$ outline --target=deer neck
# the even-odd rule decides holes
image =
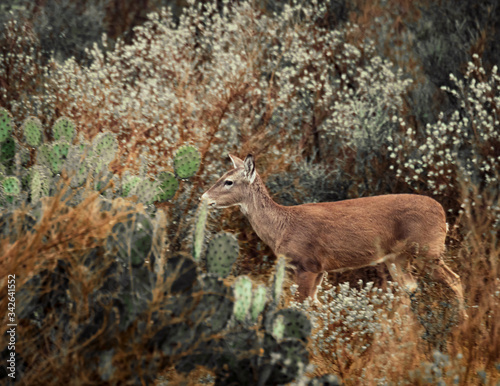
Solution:
[[[257,176],[253,184],[255,185],[244,201],[239,205],[242,212],[248,219],[254,230],[262,241],[263,241],[275,251],[287,223],[287,217],[286,207],[280,205],[273,201],[260,177]]]

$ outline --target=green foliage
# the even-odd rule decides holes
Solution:
[[[52,128],[53,136],[56,141],[63,139],[71,144],[77,134],[76,127],[75,123],[67,117],[61,117],[57,119]]]
[[[36,147],[40,146],[42,142],[42,125],[39,119],[35,117],[28,117],[24,122],[21,128],[23,132],[26,142],[29,146]]]
[[[14,158],[16,150],[16,144],[15,140],[11,137],[8,137],[6,140],[0,143],[0,163],[5,164],[12,160]]]
[[[208,204],[205,200],[200,203],[196,217],[195,221],[195,225],[193,235],[193,257],[195,261],[199,262],[201,258],[204,241],[206,222],[208,214]]]
[[[283,339],[285,331],[285,327],[284,316],[282,315],[275,315],[277,316],[273,319],[272,330],[272,334],[274,338],[278,341],[280,341]]]
[[[51,174],[50,170],[45,167],[41,166],[33,166],[29,171],[29,188],[31,199],[31,203],[35,204],[39,201],[41,197],[49,195],[50,189],[50,180]]]
[[[252,303],[250,313],[252,321],[256,322],[258,317],[263,311],[268,301],[267,292],[267,288],[263,285],[258,285],[253,294]]]
[[[285,277],[285,272],[286,260],[284,256],[279,257],[275,267],[275,271],[272,290],[272,294],[273,302],[275,305],[279,304],[282,292],[283,284]]]
[[[159,188],[161,189],[161,193],[157,194],[155,200],[161,202],[169,200],[173,198],[179,186],[179,181],[175,177],[174,173],[167,171],[163,171],[158,174],[158,180],[160,183]]]
[[[1,185],[3,194],[8,197],[11,196],[19,196],[21,192],[21,185],[19,181],[16,177],[7,177],[2,180]]]
[[[252,281],[246,276],[239,276],[237,280],[234,284],[234,297],[235,295],[234,313],[235,319],[239,321],[245,321],[249,312],[252,300]]]
[[[114,255],[124,264],[130,264],[133,266],[140,266],[144,263],[145,259],[149,258],[152,251],[153,241],[153,224],[150,218],[144,214],[136,214],[134,217],[126,222],[118,223],[114,226],[112,234],[108,237],[107,244],[107,248],[113,251]]]
[[[178,178],[182,179],[186,179],[195,175],[200,165],[201,160],[201,156],[198,150],[194,146],[188,145],[182,145],[176,152],[174,156],[174,169],[176,174]]]
[[[94,155],[104,162],[108,163],[112,161],[115,157],[118,149],[118,143],[114,134],[110,132],[104,132],[98,134],[94,139],[92,144],[93,154]]]
[[[158,188],[158,182],[152,181],[148,178],[143,178],[135,187],[135,193],[138,197],[140,201],[148,205],[152,204],[157,194]]]
[[[208,272],[216,274],[221,277],[227,277],[231,271],[232,267],[238,256],[239,250],[238,242],[235,236],[229,233],[222,232],[217,235],[209,242],[206,255],[207,267]]]
[[[122,186],[122,193],[124,197],[128,197],[132,195],[135,190],[136,186],[141,182],[141,178],[137,176],[130,176],[125,178],[123,183]]]
[[[288,338],[295,338],[301,340],[306,341],[310,335],[312,330],[312,324],[308,317],[301,311],[295,309],[289,308],[287,309],[282,309],[276,312],[273,317],[271,324],[274,332],[275,328],[276,319],[279,319],[283,322],[278,322],[278,324],[283,323],[283,327],[280,326],[279,329],[283,337]]]
[[[12,117],[10,113],[10,112],[3,108],[0,108],[0,143],[4,142],[5,140],[9,138],[10,135],[13,130],[13,126]]]

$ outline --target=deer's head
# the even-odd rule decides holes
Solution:
[[[253,156],[249,154],[244,161],[234,155],[229,155],[235,168],[226,173],[207,191],[201,197],[202,200],[207,200],[209,204],[216,208],[224,208],[243,204],[250,191],[250,187],[254,182],[256,177],[255,162]]]

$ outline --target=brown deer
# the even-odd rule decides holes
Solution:
[[[253,155],[248,155],[244,161],[237,157],[230,155],[234,168],[222,176],[201,198],[218,209],[238,205],[259,237],[278,255],[285,255],[295,272],[295,279],[298,286],[299,298],[302,302],[308,295],[315,300],[317,288],[321,283],[325,272],[338,272],[385,263],[394,280],[410,292],[415,291],[417,284],[409,269],[409,257],[418,255],[422,264],[434,279],[449,286],[458,300],[461,317],[466,318],[462,287],[459,276],[450,269],[441,258],[445,245],[447,225],[443,207],[431,197],[412,194],[394,194],[345,200],[336,202],[312,203],[293,206],[282,206],[273,201],[256,169]]]

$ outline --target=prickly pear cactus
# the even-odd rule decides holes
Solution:
[[[39,119],[35,117],[28,117],[24,122],[22,126],[22,130],[24,134],[25,141],[29,146],[36,147],[40,146],[42,142],[42,125]]]
[[[107,249],[113,252],[116,257],[124,264],[130,264],[135,267],[141,267],[145,260],[149,255],[152,249],[154,237],[153,224],[149,216],[141,213],[136,213],[134,217],[126,222],[119,223],[115,224],[110,235],[107,240]]]
[[[67,141],[63,140],[59,141],[57,141],[52,144],[52,152],[54,156],[61,159],[65,159],[67,157],[70,146],[70,145]]]
[[[284,336],[285,330],[285,325],[284,318],[282,315],[278,315],[278,316],[274,318],[272,326],[272,331],[271,333],[273,336],[278,342],[282,340]]]
[[[194,146],[190,145],[184,145],[179,148],[176,152],[174,156],[174,166],[175,174],[181,179],[186,179],[191,177],[195,175],[200,165],[201,160],[201,156],[198,150]]]
[[[59,117],[54,124],[52,130],[55,141],[61,140],[65,140],[71,144],[76,135],[76,127],[73,121],[66,117]]]
[[[227,277],[229,274],[234,263],[238,256],[239,248],[237,240],[235,236],[229,233],[222,232],[215,236],[210,242],[208,246],[206,258],[207,262],[207,268],[208,272],[214,273],[221,277]]]
[[[31,201],[34,204],[38,202],[42,196],[48,196],[50,187],[50,179],[51,173],[45,166],[36,165],[31,168],[29,175],[29,185]]]
[[[286,260],[282,255],[278,260],[276,266],[276,271],[274,277],[273,286],[272,290],[273,302],[275,305],[279,303],[281,297],[284,279],[285,277],[285,270]]]
[[[112,161],[115,157],[118,147],[118,143],[116,138],[114,134],[110,132],[99,133],[94,139],[93,142],[93,154],[104,162],[108,163]]]
[[[284,324],[284,331],[283,333],[285,338],[295,338],[304,341],[310,336],[312,328],[311,322],[305,314],[301,311],[296,309],[289,308],[287,309],[282,309],[276,312],[273,318],[273,329],[274,327],[274,322],[277,318],[282,317]]]
[[[39,147],[37,151],[37,164],[48,167],[54,175],[59,174],[62,170],[63,165],[65,157],[68,152],[68,148],[67,143],[58,142],[51,144],[46,143]]]
[[[246,276],[239,276],[234,285],[234,294],[235,300],[233,313],[236,320],[241,321],[245,321],[247,317],[251,305],[252,297],[252,281]]]
[[[11,114],[6,109],[2,108],[0,108],[0,143],[5,141],[8,137],[9,138],[14,126]]]
[[[206,200],[203,200],[200,204],[196,218],[195,223],[195,227],[193,237],[193,257],[195,261],[199,262],[201,256],[204,239],[204,236],[208,211],[208,205]]]
[[[158,181],[151,181],[147,178],[143,178],[140,182],[135,188],[135,193],[137,196],[139,201],[148,205],[152,204],[155,198],[155,194],[158,188]]]
[[[11,176],[3,178],[0,184],[2,194],[5,200],[9,203],[13,203],[16,198],[20,196],[21,192],[21,182],[15,177]]]
[[[11,137],[9,137],[0,143],[0,163],[4,163],[9,161],[13,159],[15,157],[16,151],[16,144],[15,140]]]
[[[203,324],[209,334],[217,333],[226,327],[233,313],[234,303],[231,299],[233,296],[233,289],[225,284],[219,277],[211,274],[204,274],[200,279],[202,290],[202,296],[190,319],[205,320]]]
[[[7,177],[2,180],[2,190],[5,195],[10,196],[17,196],[20,194],[21,190],[21,185],[19,181],[16,177],[10,176],[11,177]]]
[[[158,179],[160,183],[159,187],[162,191],[156,196],[155,200],[162,202],[169,200],[174,197],[175,193],[179,186],[179,182],[175,176],[172,172],[165,171],[158,174]]]
[[[259,314],[261,314],[265,307],[267,302],[267,288],[261,284],[256,289],[254,292],[253,297],[250,313],[252,321],[257,321]]]
[[[141,178],[137,176],[127,176],[129,177],[125,177],[125,181],[122,185],[122,196],[124,197],[128,197],[134,194],[136,186],[138,185],[141,180]]]

